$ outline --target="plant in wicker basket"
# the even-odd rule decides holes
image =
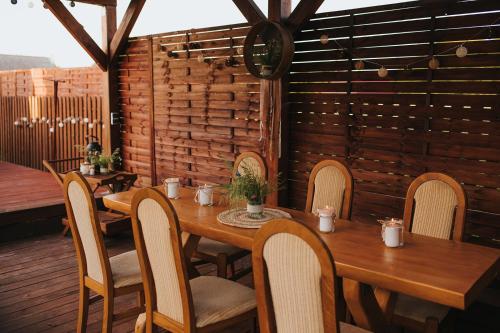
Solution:
[[[227,197],[232,207],[239,205],[242,201],[246,201],[247,205],[247,212],[250,217],[257,218],[261,218],[263,213],[263,208],[266,196],[280,189],[281,181],[278,181],[278,184],[271,184],[263,177],[257,174],[255,170],[245,163],[240,164],[241,172],[238,172],[230,184],[225,185],[224,187],[227,191]]]

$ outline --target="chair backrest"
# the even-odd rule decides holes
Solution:
[[[53,165],[47,160],[43,160],[42,162],[44,166],[54,177],[58,184],[62,187],[63,187],[64,180],[63,179],[60,175],[55,169]]]
[[[337,290],[334,262],[329,249],[316,233],[304,225],[294,221],[284,219],[272,221],[264,225],[257,233],[254,242],[252,256],[255,286],[257,298],[260,329],[262,333],[285,332],[289,333],[324,332],[334,333],[339,332],[335,297]]]
[[[187,331],[195,326],[192,298],[183,249],[182,248],[181,233],[177,215],[169,200],[158,190],[151,188],[147,188],[138,191],[134,196],[132,202],[132,223],[135,243],[141,268],[146,300],[146,313],[148,318],[152,318],[154,312],[156,316],[164,318],[164,322],[172,323],[176,328],[183,327]]]
[[[242,165],[252,169],[257,175],[262,176],[267,179],[267,170],[264,159],[258,154],[254,152],[244,152],[239,155],[236,160],[234,164],[233,169],[232,178],[236,177],[238,173],[242,175],[244,172]]]
[[[109,287],[112,283],[111,271],[108,257],[98,219],[96,203],[89,184],[81,174],[77,172],[69,172],[64,179],[63,187],[67,214],[76,250],[80,270],[83,274],[83,276],[87,276],[99,283],[103,284]]]
[[[449,176],[441,173],[431,173],[423,174],[416,178],[410,185],[406,197],[404,216],[405,229],[410,232],[438,238],[448,239],[452,239],[461,241],[463,237],[465,217],[467,206],[467,202],[466,195],[462,187],[456,180]]]
[[[323,208],[327,205],[334,208],[336,213],[339,218],[350,219],[353,191],[353,179],[350,170],[341,162],[334,160],[324,160],[315,165],[311,172],[309,179],[306,206],[305,211],[315,213],[318,208]]]

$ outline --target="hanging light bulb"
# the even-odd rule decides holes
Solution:
[[[78,121],[74,118],[72,119],[71,120],[71,124],[76,124],[77,122]]]
[[[49,130],[50,133],[54,133],[54,128],[52,127],[50,127]]]
[[[326,34],[324,34],[320,36],[320,40],[321,44],[325,45],[329,43],[329,36]]]
[[[383,66],[379,68],[377,73],[380,78],[384,78],[387,77],[388,73],[388,70]]]
[[[59,122],[58,126],[61,128],[65,127],[64,126],[64,123],[63,122]]]
[[[16,5],[17,4],[17,0],[11,0],[11,4]]]
[[[94,125],[93,123],[89,123],[88,126],[89,129],[91,129],[95,126]]]
[[[429,68],[434,70],[439,68],[440,64],[438,59],[436,57],[432,57],[432,58],[429,62],[428,64]]]
[[[33,124],[31,124],[30,123],[29,128],[33,128]]]
[[[357,70],[361,70],[365,68],[365,63],[362,61],[360,60],[356,62],[355,65],[355,69]]]
[[[19,121],[16,120],[14,123],[15,126],[19,126],[20,122],[19,124]]]
[[[460,58],[462,58],[466,57],[468,53],[468,49],[464,46],[462,45],[456,49],[456,56]]]
[[[242,47],[238,48],[237,49],[237,54],[242,55],[243,55],[244,51],[244,48]]]
[[[205,61],[205,57],[203,55],[199,55],[197,58],[197,60],[199,63],[203,63]]]
[[[75,2],[73,1],[71,1],[70,4],[71,7],[75,7]]]
[[[89,121],[89,120],[86,116],[83,120],[84,123],[88,123]]]

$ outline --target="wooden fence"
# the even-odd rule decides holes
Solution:
[[[353,216],[373,223],[377,217],[402,217],[405,193],[411,181],[422,172],[435,171],[447,173],[462,183],[467,192],[469,207],[465,232],[474,240],[500,246],[500,1],[470,1],[450,4],[445,8],[425,8],[414,2],[348,11],[317,14],[296,36],[296,52],[290,72],[288,167],[288,195],[290,207],[304,208],[309,171],[316,162],[329,158],[339,159],[349,164],[355,179]],[[469,53],[463,59],[455,56],[455,47],[464,41]],[[439,59],[440,67],[431,71],[427,64],[433,54]],[[389,69],[389,75],[382,79],[376,74],[381,64]],[[331,39],[325,46],[318,41],[322,34],[328,34]],[[363,60],[364,70],[355,70],[355,63]]]
[[[86,145],[88,135],[93,135],[101,139],[102,135],[102,97],[58,97],[57,108],[53,97],[17,96],[19,97],[0,97],[0,160],[43,170],[42,159],[67,159],[82,156],[75,145]],[[79,161],[62,163],[59,167],[63,169],[69,169],[78,167]]]
[[[53,80],[59,80],[58,96],[102,96],[102,72],[96,67],[90,67],[88,68],[73,68],[69,69],[53,68],[42,68],[26,70],[0,71],[0,96],[54,96],[54,87]]]
[[[123,129],[122,134],[125,163],[128,170],[137,172],[141,176],[140,181],[145,185],[156,183],[162,179],[173,176],[181,177],[183,181],[191,185],[207,183],[226,183],[231,175],[226,161],[233,161],[241,151],[261,151],[259,114],[260,82],[248,74],[239,51],[249,28],[244,25],[234,25],[196,30],[182,31],[132,39],[120,62],[119,75]],[[229,64],[225,62],[232,56],[237,63]]]

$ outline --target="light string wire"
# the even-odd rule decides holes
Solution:
[[[490,32],[490,39],[492,34],[492,27],[496,24],[500,22],[500,17],[498,17],[490,24],[466,40],[443,51],[436,53],[432,55],[428,55],[417,60],[409,63],[403,66],[399,65],[392,64],[384,65],[375,61],[369,60],[359,59],[356,61],[361,61],[375,65],[379,67],[383,67],[389,69],[410,69],[409,67],[420,62],[432,59],[436,56],[443,55],[468,43],[475,39],[487,30],[491,31]],[[332,39],[335,44],[341,49],[341,51],[351,55],[351,58],[356,58],[354,52],[350,52],[335,39]]]

